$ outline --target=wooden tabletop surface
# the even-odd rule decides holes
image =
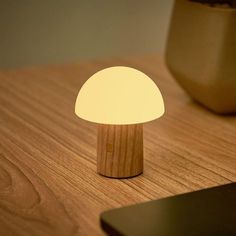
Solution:
[[[212,113],[195,103],[190,99],[169,74],[162,60],[156,56],[144,56],[124,58],[58,66],[33,67],[25,69],[10,70],[0,71],[0,235],[64,235],[104,235],[99,225],[99,215],[102,211],[131,204],[147,201],[236,181],[236,116],[219,116]],[[74,113],[74,105],[77,94],[82,84],[94,73],[101,69],[114,65],[124,65],[136,68],[153,78],[162,92],[165,101],[166,109],[165,115],[159,119],[144,125],[144,173],[138,177],[120,180],[103,177],[96,173],[96,125],[79,119]]]

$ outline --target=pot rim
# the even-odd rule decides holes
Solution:
[[[214,12],[218,11],[219,12],[229,12],[236,13],[236,8],[228,7],[221,7],[215,6],[213,7],[208,4],[206,4],[199,2],[192,1],[188,0],[185,0],[183,1],[189,4],[198,6],[200,8],[206,8],[211,11]],[[179,0],[175,0],[177,1]]]

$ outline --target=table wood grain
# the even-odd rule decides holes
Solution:
[[[22,69],[0,71],[0,235],[104,235],[99,226],[99,215],[102,211],[114,208],[160,198],[236,181],[236,116],[219,116],[212,113],[192,101],[174,80],[168,72],[162,59],[157,56],[139,56],[56,66],[34,67]],[[136,178],[116,180],[104,177],[96,174],[96,125],[79,119],[74,113],[74,105],[77,94],[83,83],[94,73],[101,69],[115,65],[122,65],[134,67],[142,71],[155,80],[163,94],[166,106],[166,113],[162,118],[144,125],[144,173]]]

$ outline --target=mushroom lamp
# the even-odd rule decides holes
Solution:
[[[145,74],[133,68],[122,66],[116,66],[101,70],[90,77],[83,85],[78,94],[75,105],[75,111],[76,115],[85,120],[98,123],[97,147],[97,172],[104,176],[116,178],[124,178],[136,176],[143,172],[143,123],[156,119],[163,115],[164,111],[164,105],[162,96],[156,84]]]

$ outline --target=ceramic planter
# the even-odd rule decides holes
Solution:
[[[232,113],[236,112],[236,8],[214,6],[214,7],[204,4],[186,0],[177,0],[174,6],[167,44],[166,53],[166,62],[169,69],[174,77],[190,96],[213,111],[220,113]]]

